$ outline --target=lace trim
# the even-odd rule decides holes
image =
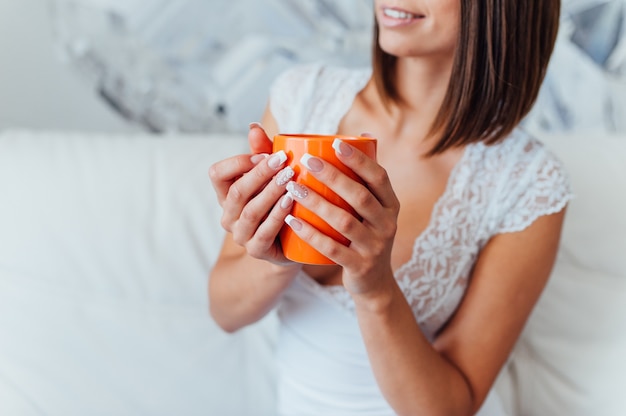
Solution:
[[[463,185],[463,178],[467,176],[459,173],[472,171],[471,166],[477,162],[474,153],[475,145],[469,145],[449,175],[448,183],[443,193],[435,204],[427,227],[414,241],[411,258],[396,270],[394,275],[416,318],[427,336],[431,338],[437,330],[447,321],[458,305],[468,281],[469,273],[475,255],[462,247],[471,247],[470,241],[473,234],[476,222],[465,222],[466,230],[461,232],[455,227],[450,227],[460,210],[451,207],[462,207]],[[322,286],[303,272],[302,282],[308,289],[339,304],[347,311],[354,313],[354,302],[343,286]],[[450,299],[449,294],[456,291],[460,294],[456,299]],[[467,237],[458,242],[459,234],[463,234]],[[436,230],[445,231],[437,237]],[[451,273],[448,266],[457,268]],[[444,307],[447,302],[452,307]]]
[[[470,272],[478,252],[491,235],[501,232],[521,231],[532,223],[537,217],[561,210],[571,198],[567,179],[563,174],[560,163],[547,153],[542,157],[537,157],[537,152],[543,151],[540,144],[531,141],[520,132],[496,147],[487,147],[481,144],[468,146],[463,156],[451,172],[446,189],[434,207],[429,225],[415,240],[411,259],[396,270],[395,277],[426,336],[431,338],[455,311],[463,296],[469,281]],[[347,311],[354,313],[354,303],[346,290],[341,286],[321,286],[311,278],[306,278],[306,286],[322,296],[335,301]],[[508,213],[517,212],[521,205],[528,208],[520,214],[505,216],[507,226],[497,231],[487,232],[487,236],[480,240],[480,229],[486,229],[485,212],[494,207]],[[507,193],[500,191],[523,177],[531,178],[516,191]],[[511,167],[507,165],[508,155],[521,153],[520,161]],[[493,172],[503,173],[506,177],[499,182],[493,181]],[[498,211],[488,213],[487,217],[503,217]],[[496,202],[490,198],[494,193],[503,195]],[[475,209],[467,210],[467,204],[473,204]],[[538,175],[528,175],[529,170],[538,172]],[[488,164],[488,169],[478,170],[484,164]],[[487,172],[478,176],[477,172]]]
[[[458,280],[463,278],[462,273],[450,273],[447,266],[451,264],[461,264],[466,262],[450,262],[451,258],[461,254],[458,248],[463,246],[464,241],[472,232],[472,222],[466,221],[463,225],[465,229],[449,226],[456,223],[463,204],[461,199],[464,193],[463,178],[468,177],[462,172],[469,172],[475,158],[474,153],[475,145],[468,145],[461,158],[453,168],[449,175],[448,181],[443,193],[434,205],[428,225],[422,233],[414,241],[411,258],[394,272],[399,285],[412,308],[418,322],[425,323],[439,308],[446,299],[445,295],[449,293]]]
[[[495,233],[506,233],[522,231],[529,226],[539,217],[556,213],[561,211],[573,197],[569,181],[560,162],[551,152],[544,150],[545,156],[537,160],[538,165],[530,168],[537,171],[537,180],[520,189],[515,196],[516,203],[504,217]],[[534,147],[544,147],[539,142],[528,144],[524,150],[529,153],[536,151]],[[524,166],[521,162],[518,166],[518,172],[515,172],[515,178],[519,178],[525,173]]]
[[[437,330],[450,318],[463,298],[472,268],[479,251],[492,235],[503,232],[520,231],[527,227],[538,217],[561,210],[571,198],[568,180],[558,160],[539,143],[518,128],[509,138],[494,146],[486,146],[480,143],[467,146],[463,155],[451,172],[445,190],[434,206],[428,226],[414,241],[411,258],[396,270],[395,277],[426,336],[432,339]],[[326,69],[318,68],[313,72],[309,69],[298,76],[291,76],[291,81],[298,80],[307,86],[304,90],[313,89],[310,96],[301,96],[300,85],[295,89],[283,84],[277,100],[286,100],[284,92],[297,90],[298,99],[312,101],[307,107],[311,115],[302,127],[332,135],[356,96],[369,79],[369,72]],[[354,302],[343,286],[322,286],[303,272],[300,280],[306,288],[338,305],[348,313],[354,313]],[[304,105],[288,101],[275,103],[285,108],[287,120],[298,117],[288,117],[291,112],[303,111]],[[313,76],[314,80],[304,79]]]

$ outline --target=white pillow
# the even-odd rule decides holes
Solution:
[[[510,363],[498,381],[498,390],[506,398],[513,415],[622,416],[626,414],[626,270],[626,137],[598,137],[567,135],[545,135],[542,139],[563,162],[570,175],[575,195],[567,210],[560,250],[553,274],[520,340]]]
[[[0,187],[3,197],[0,219],[0,228],[4,236],[0,240],[0,258],[3,264],[28,275],[48,279],[58,285],[77,290],[157,301],[188,301],[205,302],[204,277],[218,251],[223,230],[219,226],[220,211],[207,176],[209,164],[243,149],[247,143],[240,137],[187,138],[138,136],[120,136],[8,132],[3,135],[0,154]]]

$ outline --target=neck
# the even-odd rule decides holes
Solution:
[[[452,64],[451,60],[445,63],[431,59],[419,58],[398,58],[396,66],[396,88],[400,98],[400,102],[391,104],[388,108],[388,130],[395,139],[405,137],[410,138],[414,146],[430,148],[428,134],[445,96],[450,78]]]
[[[443,62],[420,58],[398,58],[396,68],[396,87],[402,102],[398,107],[400,111],[413,113],[417,112],[424,115],[431,114],[433,118],[437,113],[442,103],[446,93],[450,79],[452,62]]]

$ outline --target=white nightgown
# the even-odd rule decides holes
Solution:
[[[559,161],[540,143],[518,128],[502,143],[491,146],[472,144],[467,146],[464,154],[451,173],[444,193],[436,203],[428,226],[415,241],[411,259],[395,271],[395,276],[408,301],[425,336],[431,341],[457,308],[467,288],[470,272],[480,250],[494,234],[523,230],[538,217],[562,210],[572,195],[567,177]],[[278,368],[278,399],[280,415],[385,416],[395,414],[380,392],[370,366],[355,314],[352,299],[342,286],[321,286],[302,271],[284,294],[278,307],[280,330],[277,352]],[[349,109],[355,97],[365,86],[371,75],[371,70],[327,67],[319,64],[308,64],[288,70],[275,81],[270,91],[270,108],[281,133],[301,133],[336,134],[340,122]],[[492,391],[479,414],[493,416],[503,415],[496,396]]]

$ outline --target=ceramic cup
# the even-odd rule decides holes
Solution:
[[[300,162],[301,157],[306,153],[320,158],[336,167],[348,176],[358,181],[362,182],[354,172],[339,161],[332,146],[335,139],[340,139],[358,149],[373,159],[376,159],[376,139],[369,137],[333,135],[293,134],[282,134],[274,137],[273,144],[273,152],[284,150],[288,158],[286,163],[294,169],[295,173],[294,180],[319,194],[332,203],[344,209],[360,219],[355,211],[345,201],[314,177]],[[289,226],[284,225],[281,230],[279,236],[284,254],[290,260],[301,263],[309,264],[330,265],[335,263],[310,246],[298,237]],[[296,202],[293,206],[291,216],[302,219],[333,239],[347,246],[350,242],[316,215]]]

